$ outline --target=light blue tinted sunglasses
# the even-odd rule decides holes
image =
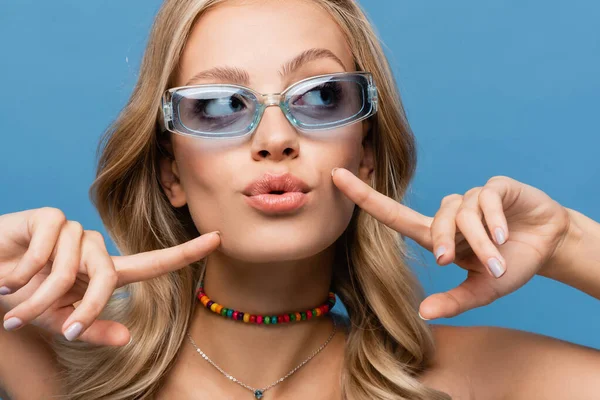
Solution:
[[[377,89],[369,72],[350,72],[314,76],[294,83],[281,93],[269,94],[262,94],[243,86],[228,84],[206,84],[171,88],[164,93],[161,103],[165,130],[175,133],[207,138],[230,138],[244,136],[252,133],[258,125],[266,108],[270,106],[278,106],[292,125],[302,131],[316,131],[337,128],[360,121],[376,113],[377,109]]]

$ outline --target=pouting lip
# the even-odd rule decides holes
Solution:
[[[249,196],[253,196],[263,194],[268,194],[273,191],[290,192],[301,192],[306,193],[310,191],[309,186],[303,181],[290,173],[286,173],[281,175],[276,175],[269,173],[267,173],[251,183],[244,189],[243,194]]]

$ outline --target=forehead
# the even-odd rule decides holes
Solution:
[[[279,90],[293,82],[315,74],[355,70],[353,58],[342,31],[329,13],[309,0],[275,0],[247,1],[231,0],[209,10],[198,19],[192,29],[180,61],[180,66],[176,80],[178,86],[184,85],[190,78],[199,72],[216,67],[231,67],[247,70],[250,80],[249,85],[261,90]],[[307,63],[285,78],[280,75],[281,66],[311,47],[330,51],[342,61],[344,68],[331,58],[321,58]]]

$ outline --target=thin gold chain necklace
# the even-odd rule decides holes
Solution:
[[[285,375],[285,376],[265,387],[260,389],[252,387],[240,381],[231,375],[227,373],[207,356],[196,344],[189,333],[186,333],[191,343],[199,354],[225,376],[232,381],[253,392],[255,399],[261,399],[266,391],[284,380],[290,376],[315,356],[322,350],[324,349],[331,340],[335,334],[337,329],[335,318],[332,318],[333,326],[333,331],[325,342],[305,360]]]

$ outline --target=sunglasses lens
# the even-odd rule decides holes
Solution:
[[[238,136],[246,133],[253,122],[257,105],[256,100],[252,94],[242,89],[226,87],[219,88],[215,87],[191,88],[178,91],[172,96],[175,128],[193,134],[201,134],[205,136]]]
[[[300,128],[308,130],[329,129],[350,123],[359,119],[370,113],[372,108],[369,99],[368,92],[369,82],[365,77],[358,75],[336,77],[328,77],[306,82],[288,92],[286,106]]]

